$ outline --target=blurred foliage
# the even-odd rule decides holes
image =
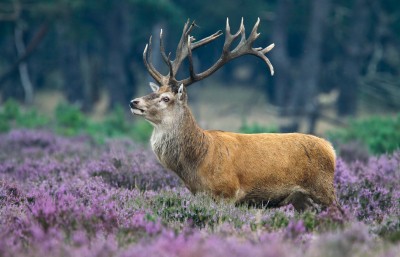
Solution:
[[[106,138],[113,137],[128,137],[133,139],[138,142],[148,142],[152,129],[151,125],[145,121],[132,122],[125,114],[122,107],[118,106],[101,121],[94,121],[81,111],[77,106],[65,104],[58,105],[54,113],[54,117],[52,118],[39,114],[37,110],[33,108],[28,110],[22,109],[16,101],[12,100],[8,100],[0,110],[0,132],[6,132],[13,128],[45,128],[53,130],[62,135],[71,136],[85,134],[94,138],[98,143],[103,143]]]
[[[396,117],[378,117],[376,116],[365,119],[351,121],[348,128],[329,133],[329,138],[335,142],[340,143],[347,143],[353,141],[359,142],[369,149],[369,151],[374,154],[391,153],[400,147],[400,113]]]
[[[273,228],[281,228],[286,227],[289,223],[289,219],[285,213],[283,212],[278,211],[274,213],[273,214],[269,221],[269,225]]]
[[[0,132],[5,132],[14,127],[33,128],[42,128],[49,124],[49,119],[38,113],[36,109],[31,109],[24,111],[20,110],[20,106],[15,100],[9,100],[5,102],[5,103],[2,109],[0,109]]]
[[[212,227],[215,226],[218,221],[227,219],[227,217],[223,215],[219,218],[215,209],[211,208],[205,203],[212,204],[210,197],[204,196],[203,202],[191,202],[185,199],[182,199],[182,196],[175,194],[166,194],[156,198],[154,202],[154,212],[164,220],[168,220],[169,221],[174,220],[180,222],[188,221],[193,223],[191,225],[202,228],[206,226]]]
[[[115,137],[128,137],[137,142],[148,142],[152,132],[152,127],[146,120],[140,120],[133,122],[133,119],[129,119],[121,106],[116,106],[113,111],[106,115],[102,121],[95,121],[81,111],[77,106],[65,104],[60,104],[55,110],[53,117],[47,117],[41,114],[34,108],[27,109],[23,108],[14,100],[8,100],[0,110],[0,132],[6,132],[13,128],[45,128],[53,130],[60,134],[68,136],[73,136],[83,134],[89,135],[99,143],[103,143],[106,138]],[[363,147],[368,148],[369,152],[373,154],[390,153],[400,148],[400,114],[394,117],[372,117],[367,119],[357,120],[353,120],[347,128],[329,132],[328,137],[334,142],[343,146],[347,146],[352,142],[357,142],[357,148]],[[275,133],[279,131],[276,127],[265,127],[257,123],[249,124],[245,121],[239,130],[242,133]]]
[[[265,127],[257,123],[254,123],[250,125],[246,122],[243,122],[242,126],[238,130],[242,133],[250,134],[259,133],[275,133],[279,132],[279,131],[278,127],[275,126]]]
[[[56,128],[58,133],[71,136],[79,133],[83,130],[88,127],[87,125],[87,121],[83,113],[77,107],[72,105],[60,104],[55,110],[55,116]]]
[[[225,0],[184,1],[180,0],[117,0],[113,1],[99,0],[3,0],[0,7],[0,103],[12,97],[22,102],[27,93],[16,63],[20,54],[16,50],[15,33],[19,27],[26,49],[31,51],[25,63],[29,72],[25,76],[31,80],[33,95],[42,90],[60,90],[69,103],[78,105],[85,112],[90,112],[98,100],[101,90],[108,93],[111,111],[119,104],[125,104],[136,94],[143,81],[149,79],[144,67],[142,58],[143,48],[153,34],[153,63],[163,74],[168,71],[159,54],[159,31],[163,27],[166,52],[172,52],[171,59],[175,54],[175,48],[181,34],[184,22],[189,18],[198,24],[192,34],[198,40],[224,28],[225,20],[228,16],[233,34],[238,30],[242,16],[248,35],[258,16],[261,21],[259,29],[260,34],[254,46],[258,47],[275,42],[277,47],[268,55],[277,71],[273,77],[266,76],[266,67],[260,60],[243,58],[239,61],[232,61],[212,77],[227,84],[236,79],[241,83],[251,85],[264,93],[270,103],[284,109],[282,115],[308,115],[309,111],[306,102],[312,102],[321,94],[338,90],[340,100],[336,105],[339,110],[339,115],[354,114],[359,98],[373,108],[378,107],[382,110],[398,110],[400,93],[400,52],[399,48],[400,8],[399,1],[391,0],[383,1],[353,0],[326,1],[329,11],[325,21],[316,22],[312,20],[313,7],[320,1],[282,1],[238,0],[233,4]],[[60,129],[66,134],[73,134],[79,130],[92,130],[115,136],[119,133],[125,133],[134,127],[136,133],[132,136],[139,139],[148,137],[149,125],[144,121],[128,125],[116,110],[111,118],[97,127],[64,106],[60,106],[63,122],[69,123]],[[194,52],[197,72],[209,67],[219,58],[223,44],[223,36],[208,46],[199,48]],[[244,124],[240,130],[245,133],[276,132],[275,128],[265,128],[257,124]],[[314,68],[301,64],[305,57],[319,55],[313,66],[323,68],[307,73]],[[32,112],[30,117],[17,121],[35,127],[37,113]],[[306,90],[313,87],[300,74],[308,74],[316,81],[314,90]],[[350,40],[360,24],[364,31],[356,40]],[[177,77],[188,76],[186,60]],[[321,32],[312,31],[312,24],[325,23]],[[306,39],[311,34],[321,35],[321,43]],[[2,119],[0,130],[7,130],[8,123]],[[348,66],[356,66],[352,72],[344,64],[349,60],[354,60]],[[307,52],[307,46],[311,49],[320,49],[321,53]],[[363,19],[357,19],[359,13],[363,13]],[[310,46],[314,42],[318,47]]]

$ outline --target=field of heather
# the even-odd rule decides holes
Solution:
[[[346,215],[342,215],[335,209],[298,213],[290,206],[277,209],[255,208],[235,205],[230,202],[216,202],[206,195],[191,195],[175,175],[161,167],[150,150],[127,139],[110,139],[100,143],[87,136],[63,137],[44,130],[13,129],[0,135],[0,256],[201,256],[400,256],[400,151],[387,155],[367,156],[360,160],[338,160],[335,180],[338,196]]]

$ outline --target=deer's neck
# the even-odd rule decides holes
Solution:
[[[189,188],[192,191],[197,191],[195,185],[200,183],[197,176],[197,169],[204,159],[207,152],[209,143],[207,137],[202,129],[197,124],[189,108],[185,107],[174,117],[174,121],[167,124],[155,125],[151,139],[151,145],[160,162],[166,167],[176,172]]]

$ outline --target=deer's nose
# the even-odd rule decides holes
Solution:
[[[130,108],[134,108],[135,106],[135,105],[139,104],[139,100],[137,99],[133,99],[135,100],[131,100],[130,105],[129,103]]]

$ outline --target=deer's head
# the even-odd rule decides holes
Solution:
[[[163,31],[160,32],[160,49],[163,61],[168,65],[169,71],[167,75],[163,75],[155,69],[151,62],[151,37],[143,52],[143,57],[144,63],[149,73],[157,83],[150,83],[153,92],[148,95],[134,99],[130,103],[130,107],[133,114],[142,116],[154,125],[171,122],[178,117],[182,109],[187,106],[187,100],[186,87],[211,75],[226,63],[240,56],[248,54],[254,55],[262,59],[269,66],[272,76],[274,72],[273,67],[269,60],[265,55],[268,52],[274,47],[274,43],[264,48],[259,47],[253,48],[253,44],[260,34],[257,31],[260,20],[258,19],[247,39],[246,40],[245,29],[242,18],[241,24],[239,29],[233,36],[230,31],[229,20],[226,21],[225,37],[225,41],[221,55],[217,62],[208,69],[200,73],[195,73],[193,65],[192,51],[201,46],[209,43],[223,34],[219,31],[207,37],[195,42],[195,38],[189,35],[195,26],[195,23],[188,20],[185,24],[181,38],[176,49],[175,60],[170,59],[171,54],[166,54],[163,41]],[[189,61],[189,78],[177,81],[176,76],[182,61],[187,57]],[[240,42],[231,50],[231,45],[240,35]]]
[[[166,124],[174,121],[175,117],[176,118],[180,116],[178,115],[187,104],[187,99],[186,90],[182,83],[176,92],[172,90],[172,87],[168,86],[163,86],[159,87],[156,83],[150,82],[150,86],[153,92],[145,96],[138,98],[133,99],[130,103],[131,112],[136,115],[143,116],[147,120],[154,125],[162,124]]]

